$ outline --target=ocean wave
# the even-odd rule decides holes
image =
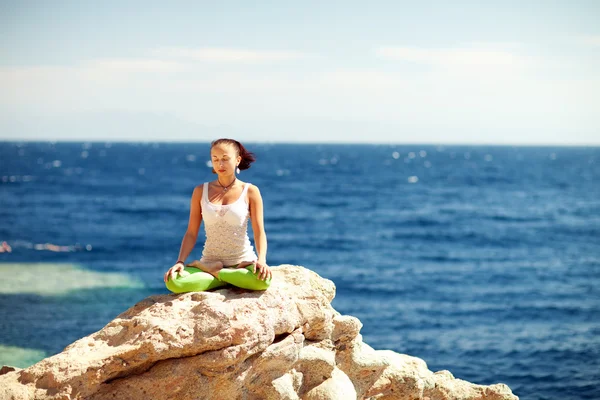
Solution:
[[[9,243],[7,242],[2,242],[7,244],[3,247],[5,252],[11,252],[15,249],[27,249],[39,251],[46,251],[62,253],[92,251],[93,247],[91,244],[87,244],[83,245],[78,243],[69,245],[57,244],[47,242],[45,243],[35,243],[27,241],[19,240],[14,240]]]

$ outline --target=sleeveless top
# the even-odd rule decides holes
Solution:
[[[257,257],[248,237],[247,228],[249,217],[249,207],[246,197],[249,183],[245,183],[240,197],[233,203],[225,205],[217,205],[210,202],[208,196],[208,183],[204,183],[201,205],[202,209],[202,218],[205,224],[206,239],[201,260],[210,262],[219,261],[225,266],[233,266],[245,261],[255,261]]]

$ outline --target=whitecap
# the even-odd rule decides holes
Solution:
[[[400,153],[396,151],[395,150],[392,154],[392,157],[395,159],[399,159],[400,155]]]
[[[409,177],[408,178],[408,182],[411,183],[417,183],[419,180],[417,176],[411,176]]]

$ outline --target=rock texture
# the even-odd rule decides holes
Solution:
[[[389,351],[376,351],[363,342],[360,334],[361,322],[354,317],[340,315],[330,304],[335,294],[335,284],[302,267],[285,265],[273,268],[274,282],[266,292],[254,292],[233,288],[204,292],[151,296],[124,312],[98,332],[74,342],[62,352],[25,369],[8,372],[0,376],[0,399],[83,399],[87,400],[116,399],[198,399],[231,400],[274,399],[280,400],[371,399],[428,399],[432,400],[453,399],[518,399],[505,384],[481,386],[454,378],[449,371],[430,372],[423,360]]]

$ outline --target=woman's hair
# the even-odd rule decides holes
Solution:
[[[245,170],[250,168],[250,164],[256,160],[254,154],[246,150],[246,148],[238,141],[232,139],[223,138],[215,140],[211,144],[211,150],[215,145],[225,144],[233,146],[236,150],[238,155],[242,157],[238,168],[241,170]]]

